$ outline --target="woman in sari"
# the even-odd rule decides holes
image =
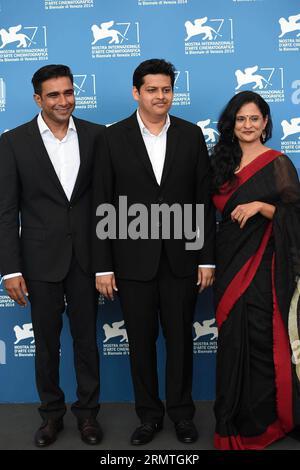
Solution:
[[[211,162],[214,188],[214,204],[222,215],[217,236],[217,265],[215,290],[216,316],[219,332],[217,360],[217,384],[215,410],[216,419],[215,448],[224,450],[261,449],[281,438],[300,424],[300,346],[299,335],[300,327],[299,302],[300,284],[298,278],[300,270],[300,189],[297,171],[288,157],[266,146],[265,142],[271,137],[272,125],[269,106],[259,95],[249,90],[233,96],[220,116],[218,127],[220,138],[213,151]]]

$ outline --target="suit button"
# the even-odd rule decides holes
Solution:
[[[67,239],[68,237],[69,239],[72,238],[72,234],[70,233],[68,233],[67,235]]]
[[[72,210],[73,206],[71,204],[69,207],[69,210]]]
[[[163,197],[159,197],[158,199],[158,203],[163,203],[164,200]]]

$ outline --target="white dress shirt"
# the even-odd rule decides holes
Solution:
[[[78,137],[75,125],[72,116],[70,116],[68,129],[65,137],[61,140],[56,138],[45,122],[40,112],[37,119],[37,122],[40,133],[48,154],[55,171],[59,180],[68,199],[70,200],[74,187],[78,173],[80,164],[80,157]],[[21,273],[13,273],[3,276],[3,280],[22,275]]]
[[[158,184],[160,184],[164,165],[166,151],[167,137],[167,132],[169,128],[170,124],[170,118],[168,114],[165,123],[160,133],[157,135],[152,134],[147,128],[144,124],[141,118],[138,109],[137,111],[137,119],[140,129],[147,151]]]
[[[80,158],[78,137],[75,125],[72,116],[70,116],[68,129],[65,137],[61,140],[55,137],[43,119],[40,112],[37,121],[41,136],[54,169],[68,199],[70,200],[78,173],[80,164]]]

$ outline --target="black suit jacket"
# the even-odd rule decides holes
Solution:
[[[166,154],[161,184],[157,183],[135,113],[130,117],[109,127],[102,136],[98,153],[95,160],[94,183],[94,214],[99,204],[108,203],[113,204],[118,211],[118,196],[127,196],[128,206],[135,203],[142,203],[149,209],[152,204],[201,204],[205,204],[205,244],[201,250],[189,251],[185,249],[186,239],[177,240],[147,239],[131,239],[99,240],[96,235],[94,225],[93,252],[93,264],[95,272],[114,271],[117,277],[126,279],[149,280],[156,276],[163,244],[173,272],[178,277],[193,275],[198,264],[214,264],[215,217],[210,198],[209,160],[205,142],[200,128],[192,123],[170,116],[171,123],[167,133],[167,141]],[[99,217],[95,217],[95,226],[99,221]]]
[[[70,202],[66,196],[55,171],[42,140],[37,123],[37,117],[33,120],[2,135],[0,139],[0,271],[2,275],[20,271],[28,279],[53,282],[62,280],[67,275],[73,250],[80,265],[85,272],[91,272],[90,257],[91,192],[91,182],[96,139],[105,127],[75,118],[74,121],[78,135],[80,154],[80,168]],[[19,230],[19,213],[21,220],[21,234]]]

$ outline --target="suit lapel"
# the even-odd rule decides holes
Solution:
[[[47,174],[63,197],[68,200],[66,195],[53,166],[48,154],[40,133],[37,122],[37,118],[34,118],[29,124],[28,131],[30,135],[30,139],[33,145],[33,148],[35,152],[36,156],[42,164]]]
[[[79,145],[80,165],[78,173],[74,187],[72,193],[70,201],[72,201],[76,195],[83,181],[86,166],[89,152],[89,141],[87,133],[85,128],[73,115],[73,118],[77,132]]]
[[[179,134],[178,129],[172,117],[173,116],[169,116],[171,121],[170,126],[167,132],[167,137],[166,152],[165,159],[162,176],[160,186],[162,186],[166,180],[167,177],[172,165],[176,151]]]
[[[131,146],[135,151],[134,153],[136,158],[142,163],[146,170],[149,174],[154,180],[156,184],[158,184],[155,176],[149,156],[143,139],[138,122],[136,117],[136,112],[126,120],[125,125],[129,128],[128,137]]]

